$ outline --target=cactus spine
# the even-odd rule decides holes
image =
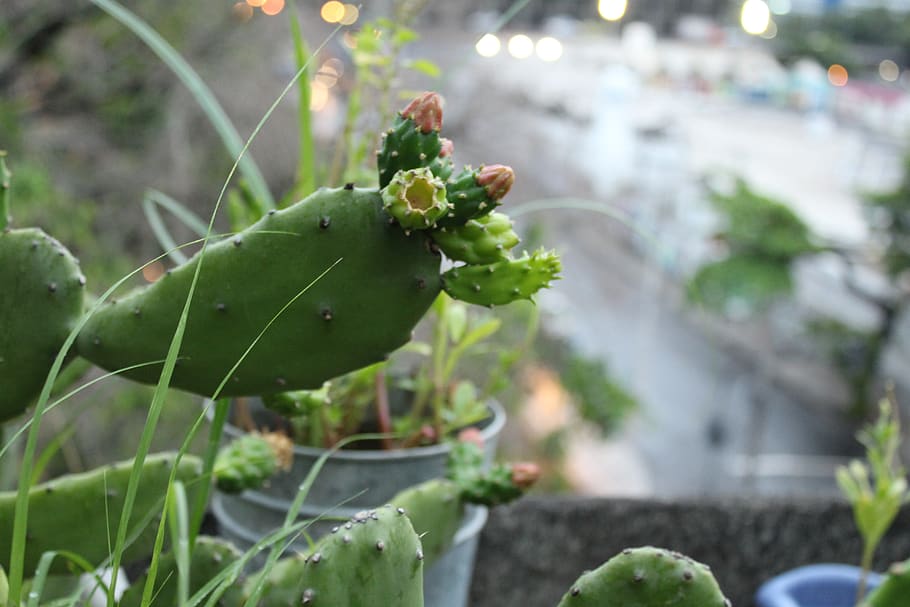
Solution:
[[[409,103],[399,114],[391,128],[384,133],[382,144],[377,155],[380,188],[385,188],[399,171],[428,166],[438,158],[442,149],[442,144],[439,135],[442,125],[442,101],[438,94],[427,91]]]
[[[477,265],[493,263],[507,259],[508,252],[519,243],[519,238],[512,228],[512,222],[505,214],[495,212],[475,219],[468,220],[464,225],[436,229],[431,232],[431,237],[445,255],[451,259]]]
[[[108,538],[110,529],[115,528],[121,512],[133,464],[131,460],[79,474],[72,474],[32,487],[29,492],[28,540],[24,560],[24,571],[34,571],[42,554],[51,550],[71,550],[96,566],[109,556]],[[174,454],[165,453],[149,456],[144,463],[142,475],[129,524],[131,531],[160,507],[175,459]],[[0,493],[0,566],[9,568],[9,564],[16,496],[15,492]],[[138,536],[125,552],[125,560],[143,557],[150,553],[154,542],[155,526],[151,526]],[[179,461],[176,478],[186,483],[196,480],[201,472],[201,460],[187,454]],[[65,571],[63,563],[59,558],[54,565],[53,571]]]
[[[447,184],[447,198],[452,208],[451,212],[437,223],[441,226],[447,227],[463,224],[471,219],[483,216],[491,212],[500,204],[502,199],[509,191],[514,182],[514,172],[510,167],[494,164],[476,170],[467,167]]]
[[[723,595],[708,567],[679,553],[652,547],[642,547],[625,550],[594,570],[583,574],[572,586],[559,603],[558,607],[689,607],[730,607],[730,602]]]

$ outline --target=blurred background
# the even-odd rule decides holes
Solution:
[[[353,4],[316,0],[213,0],[167,3],[135,0],[125,3],[167,39],[207,83],[245,138],[296,72],[289,20],[297,18],[313,55],[310,105],[317,148],[327,168],[319,183],[337,187],[350,172],[330,170],[339,144],[354,131],[368,143],[384,99],[398,107],[415,91],[435,89],[446,98],[444,134],[455,141],[455,161],[512,165],[518,178],[504,208],[517,222],[529,250],[543,243],[563,254],[564,279],[537,299],[541,326],[500,397],[512,412],[503,450],[512,457],[534,457],[548,468],[544,490],[606,495],[670,497],[731,494],[834,495],[833,469],[861,450],[853,435],[887,390],[910,412],[910,161],[910,0],[521,0],[517,1],[389,0]],[[162,250],[142,209],[143,194],[152,187],[208,218],[233,161],[191,93],[135,35],[91,3],[5,0],[0,5],[0,144],[14,173],[12,210],[17,225],[40,225],[74,251],[96,293]],[[111,379],[76,397],[47,421],[48,436],[62,436],[53,469],[82,469],[132,453],[151,391]],[[293,89],[249,148],[276,196],[292,187],[298,160],[298,94]],[[175,392],[168,403],[157,447],[175,444],[199,411],[193,398]],[[499,347],[513,350],[527,331],[529,308],[517,304],[496,311],[503,321]],[[392,41],[372,36],[384,18],[417,34]],[[134,282],[153,281],[167,267],[159,263]],[[352,97],[363,104],[355,124],[350,121]]]

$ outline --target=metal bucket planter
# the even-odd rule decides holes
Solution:
[[[401,490],[424,481],[444,475],[449,451],[448,445],[441,445],[393,450],[344,450],[336,452],[327,459],[299,514],[299,520],[321,518],[306,530],[314,539],[327,532],[341,519],[348,519],[359,511],[386,503]],[[266,487],[236,495],[216,493],[213,499],[213,509],[221,534],[244,550],[281,526],[303,480],[325,451],[318,448],[295,446],[291,470],[275,475]],[[487,517],[486,507],[471,507],[466,513],[451,549],[425,572],[425,603],[427,607],[466,607],[477,543]],[[490,402],[490,417],[476,426],[481,430],[487,463],[492,462],[500,433],[505,423],[505,413],[498,403]],[[239,428],[227,423],[224,432],[227,438],[234,439],[245,433]],[[300,538],[291,549],[307,550],[306,540]],[[255,408],[251,413],[256,422],[258,413]]]

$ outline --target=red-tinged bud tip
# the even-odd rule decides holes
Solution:
[[[513,484],[520,489],[529,489],[540,478],[541,472],[540,468],[536,463],[530,462],[516,463],[511,465],[511,479]]]
[[[443,158],[452,156],[454,152],[454,144],[450,139],[446,138],[440,138],[441,149],[438,156]]]
[[[433,131],[440,131],[442,126],[442,102],[441,98],[437,93],[431,92],[425,92],[413,100],[401,111],[401,115],[414,121],[421,132],[426,133]]]
[[[435,429],[429,424],[426,424],[421,427],[420,432],[420,439],[422,444],[435,443],[437,439],[437,434]]]
[[[482,433],[479,429],[473,427],[471,428],[467,428],[458,433],[458,439],[460,442],[473,443],[478,447],[483,448],[484,444],[484,439]]]
[[[494,200],[500,200],[508,193],[514,183],[515,178],[513,169],[507,166],[496,164],[482,167],[479,172],[476,179],[478,185],[483,186],[489,197]]]

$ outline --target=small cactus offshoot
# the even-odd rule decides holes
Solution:
[[[539,290],[550,286],[550,282],[560,278],[561,265],[557,253],[539,250],[531,254],[527,254],[517,259],[510,259],[486,265],[469,265],[453,268],[443,274],[443,289],[453,298],[480,305],[504,305],[520,299],[530,299]]]
[[[464,224],[467,220],[489,214],[498,206],[514,184],[514,172],[510,167],[499,164],[493,164],[477,169],[467,167],[447,184],[447,197],[452,208],[445,218],[438,222],[440,226],[448,227]]]
[[[216,486],[222,491],[228,493],[238,493],[245,490],[259,488],[280,469],[289,470],[293,453],[293,446],[291,441],[286,435],[278,433],[249,433],[235,440],[223,448],[217,455],[213,470]]]
[[[441,99],[437,93],[427,92],[419,96],[408,104],[401,112],[391,128],[383,134],[383,140],[377,155],[380,188],[385,188],[398,171],[430,166],[439,156],[443,145],[439,137],[443,116]]]
[[[463,225],[436,229],[431,232],[431,237],[448,258],[458,261],[463,261],[469,264],[488,264],[507,259],[509,251],[521,241],[513,229],[511,220],[504,214],[495,212],[468,221]]]

